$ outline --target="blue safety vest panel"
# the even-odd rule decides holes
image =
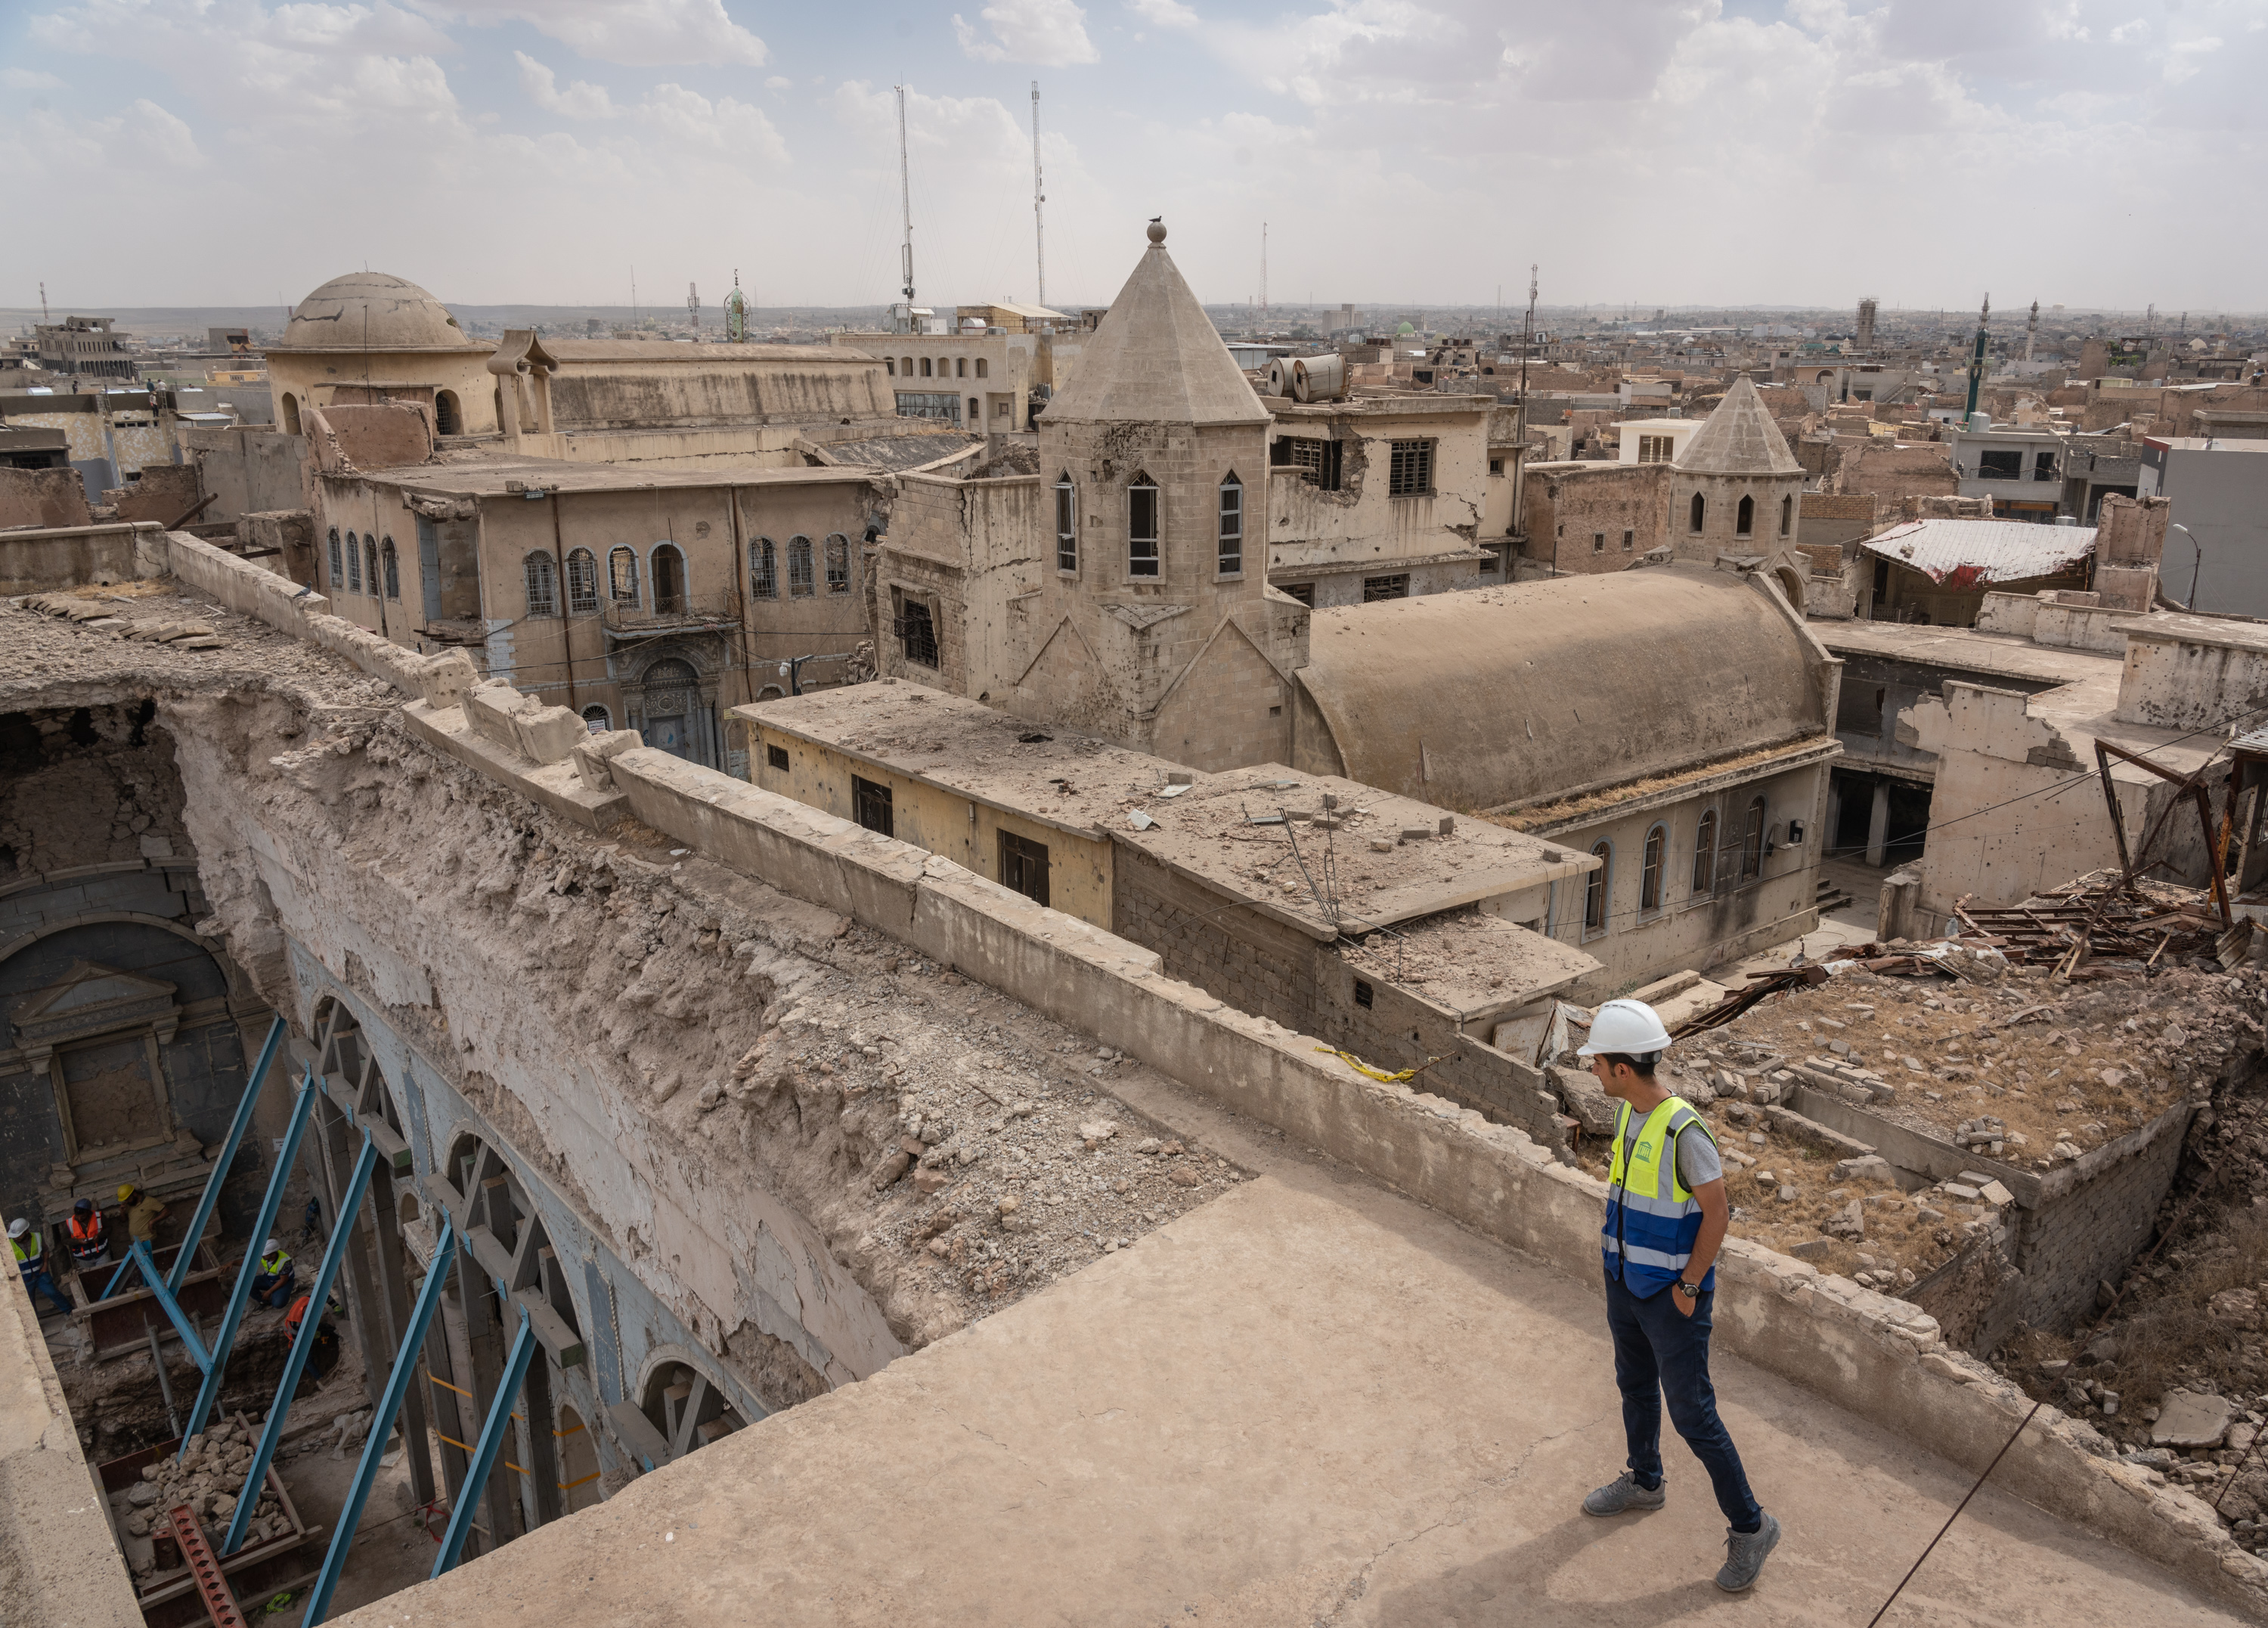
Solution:
[[[1648,1298],[1675,1281],[1690,1261],[1702,1224],[1700,1204],[1682,1182],[1675,1153],[1675,1139],[1686,1126],[1698,1124],[1714,1145],[1714,1135],[1688,1103],[1673,1095],[1650,1111],[1631,1145],[1625,1168],[1625,1135],[1631,1109],[1627,1101],[1618,1103],[1602,1246],[1606,1272],[1623,1280],[1635,1296]],[[1705,1292],[1714,1288],[1713,1265],[1701,1285]]]

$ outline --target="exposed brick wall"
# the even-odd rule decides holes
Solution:
[[[2014,1258],[2023,1274],[2019,1315],[2031,1326],[2061,1331],[2071,1330],[2095,1305],[2098,1283],[2117,1283],[2149,1239],[2160,1208],[2178,1168],[2191,1106],[2185,1103],[2134,1136],[2145,1145],[2032,1210],[2021,1212]]]
[[[1588,573],[1619,571],[1666,540],[1665,464],[1598,463],[1580,467],[1533,467],[1525,479],[1526,556],[1552,563],[1563,572]],[[1624,532],[1631,533],[1631,548],[1624,549]],[[1594,545],[1602,536],[1603,549]]]

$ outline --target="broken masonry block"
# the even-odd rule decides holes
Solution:
[[[508,680],[491,678],[465,693],[461,703],[468,725],[483,738],[517,752],[521,749],[519,736],[512,719],[521,710],[540,704],[514,689]]]
[[[522,755],[540,763],[549,764],[565,762],[576,747],[589,736],[587,723],[576,713],[563,706],[526,708],[515,714],[513,719]]]
[[[460,705],[464,696],[480,680],[476,667],[466,652],[459,651],[427,658],[417,675],[421,696],[430,709],[437,711]]]

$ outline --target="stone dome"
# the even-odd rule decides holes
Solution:
[[[487,350],[467,336],[444,306],[418,285],[390,274],[361,271],[333,278],[310,293],[297,306],[280,349],[351,351]]]

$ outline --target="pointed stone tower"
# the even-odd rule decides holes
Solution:
[[[1767,555],[1794,541],[1805,474],[1749,378],[1742,375],[1672,466],[1668,536],[1679,556],[1708,562],[1722,553]]]
[[[1203,769],[1280,760],[1287,748],[1286,676],[1306,660],[1307,609],[1266,586],[1267,412],[1164,248],[1165,226],[1151,223],[1150,245],[1039,423],[1041,520],[1039,588],[1012,603],[1012,633],[1023,663],[1010,692],[990,699],[1021,715],[1085,730]]]

